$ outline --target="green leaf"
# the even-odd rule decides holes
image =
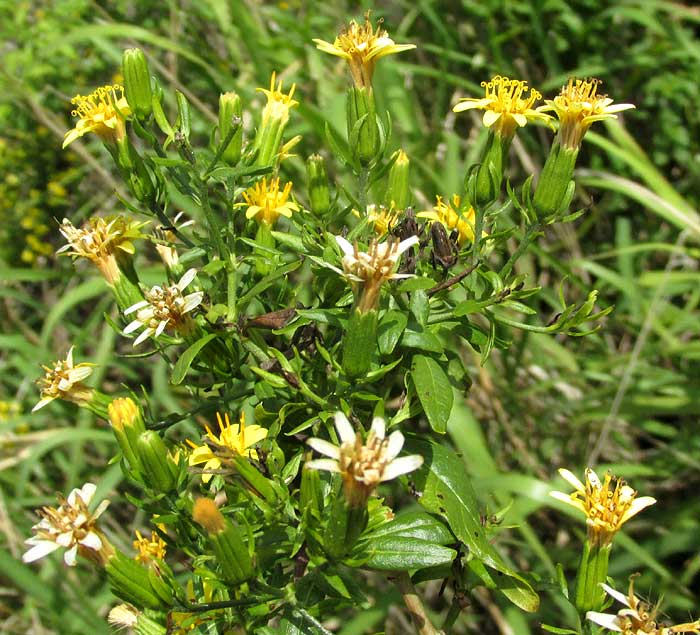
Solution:
[[[405,571],[448,564],[452,562],[458,553],[454,550],[429,541],[407,536],[386,536],[374,539],[364,545],[354,556],[365,559],[364,567],[381,570]]]
[[[365,536],[370,542],[381,537],[398,536],[406,536],[416,538],[437,544],[446,545],[454,542],[454,537],[445,524],[433,516],[421,511],[414,511],[400,514],[393,520],[378,527],[373,531]]]
[[[509,567],[488,539],[480,522],[480,513],[475,494],[461,459],[454,451],[434,443],[410,438],[407,444],[408,450],[422,455],[425,459],[424,466],[412,476],[418,490],[423,492],[419,503],[429,511],[443,516],[447,521],[453,533],[468,547],[471,554],[486,566],[496,571],[498,580],[496,584],[500,591],[512,602],[525,611],[534,612],[539,608],[539,597],[530,584],[521,576]]]
[[[403,292],[411,292],[419,290],[427,290],[437,285],[436,281],[426,277],[412,277],[414,278],[409,278],[401,282],[397,287],[398,291]]]
[[[446,433],[446,427],[453,405],[453,392],[448,377],[437,362],[432,358],[416,354],[413,358],[411,373],[418,397],[427,417],[432,429],[436,432],[442,434]]]
[[[439,337],[432,332],[428,331],[415,331],[408,329],[404,331],[401,341],[402,346],[410,348],[415,348],[429,352],[440,353],[444,352],[444,346]]]
[[[189,369],[197,356],[204,347],[212,340],[216,337],[216,333],[210,333],[197,341],[188,348],[184,352],[177,361],[173,369],[171,380],[171,384],[176,385],[180,384],[184,379]]]
[[[404,312],[391,310],[385,313],[380,322],[378,327],[377,338],[379,350],[381,354],[388,355],[393,352],[400,338],[406,327],[408,319]]]

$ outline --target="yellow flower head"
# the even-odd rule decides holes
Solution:
[[[270,226],[274,225],[280,215],[289,218],[294,212],[299,210],[299,206],[292,201],[288,201],[293,184],[289,182],[280,190],[280,178],[270,179],[269,184],[267,178],[264,178],[242,194],[248,207],[246,214],[247,219],[255,218],[259,222],[263,222]]]
[[[41,399],[34,407],[32,412],[37,411],[55,399],[61,399],[81,405],[88,403],[93,398],[94,390],[84,385],[83,380],[90,376],[95,365],[91,363],[85,363],[73,364],[73,347],[70,347],[66,359],[54,362],[53,366],[43,366],[46,375],[37,381],[41,391]]]
[[[93,217],[80,228],[76,228],[68,219],[63,219],[59,230],[68,242],[56,253],[86,258],[96,265],[109,284],[113,284],[121,275],[118,264],[117,259],[135,254],[134,240],[145,237],[140,230],[149,222],[136,222],[122,216],[113,217]]]
[[[381,237],[385,235],[398,224],[403,210],[397,210],[392,207],[388,208],[382,205],[373,205],[367,205],[367,220],[372,225],[377,236]]]
[[[507,138],[511,137],[517,128],[525,126],[529,120],[548,120],[552,118],[533,108],[534,104],[543,96],[536,90],[529,88],[526,81],[514,80],[496,74],[489,82],[481,82],[481,86],[485,89],[485,96],[481,98],[464,98],[453,108],[453,112],[460,112],[472,109],[479,109],[484,110],[483,123],[487,128],[493,127],[495,133]]]
[[[550,492],[551,496],[570,505],[583,512],[586,516],[589,540],[592,545],[601,546],[609,545],[617,532],[625,522],[645,508],[657,502],[654,498],[647,496],[636,498],[636,491],[627,485],[624,480],[607,473],[602,482],[593,469],[587,468],[585,472],[585,486],[571,471],[561,468],[558,473],[576,489],[571,495],[556,491]]]
[[[370,21],[368,12],[365,17],[365,23],[361,25],[353,20],[335,39],[332,44],[320,39],[313,40],[319,50],[343,58],[348,62],[355,86],[359,88],[370,88],[376,61],[385,56],[416,48],[415,44],[396,44],[388,35],[387,31],[381,28],[381,20],[375,30]]]
[[[123,87],[118,84],[98,87],[93,93],[87,96],[78,95],[70,101],[76,107],[71,114],[79,119],[75,127],[66,133],[63,144],[63,149],[77,139],[90,132],[94,132],[104,141],[116,142],[122,140],[126,134],[124,120],[131,112],[125,97]]]
[[[143,537],[139,531],[135,530],[136,539],[133,542],[133,546],[137,553],[135,557],[136,561],[143,564],[147,564],[155,560],[164,560],[166,553],[166,542],[155,532],[151,532],[151,539]]]
[[[562,146],[574,149],[578,148],[584,135],[592,123],[606,119],[617,118],[616,113],[636,107],[632,104],[621,104],[611,105],[613,100],[605,95],[597,94],[598,87],[602,82],[597,79],[582,80],[570,78],[567,85],[563,86],[559,95],[552,100],[545,100],[546,105],[537,109],[541,111],[554,111],[559,119],[560,123],[559,132],[559,139]]]
[[[272,119],[282,120],[285,125],[288,120],[290,109],[298,105],[299,102],[293,99],[296,85],[292,84],[288,94],[283,92],[281,79],[275,87],[276,73],[272,72],[269,90],[262,88],[257,88],[256,90],[265,94],[267,98],[267,103],[263,111],[262,125],[264,126]]]
[[[202,480],[205,484],[210,481],[213,475],[213,471],[221,468],[223,460],[232,453],[257,460],[258,456],[253,446],[267,437],[267,429],[254,425],[245,426],[245,414],[241,412],[238,424],[231,424],[227,413],[222,420],[221,414],[217,413],[217,420],[220,431],[217,436],[207,424],[206,426],[205,445],[198,446],[189,440],[187,442],[193,449],[189,458],[189,466],[204,464]]]
[[[442,223],[448,231],[458,230],[457,242],[461,246],[467,241],[472,242],[474,238],[475,210],[471,205],[465,216],[461,211],[461,199],[459,195],[455,194],[450,201],[445,202],[440,195],[436,197],[436,203],[432,210],[417,213],[417,217],[424,218]]]

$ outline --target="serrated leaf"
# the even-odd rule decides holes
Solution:
[[[204,347],[212,340],[217,337],[215,333],[211,333],[198,340],[187,349],[180,357],[175,364],[171,378],[171,384],[176,385],[180,384],[184,379],[189,369],[197,356]]]
[[[421,355],[414,355],[412,363],[411,374],[418,397],[427,417],[432,429],[436,432],[442,434],[446,433],[446,427],[453,405],[453,393],[449,379],[438,363],[432,358]]]

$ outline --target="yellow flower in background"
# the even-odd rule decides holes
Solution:
[[[361,25],[354,20],[337,36],[332,44],[318,38],[313,40],[319,50],[347,60],[356,88],[370,87],[376,61],[385,56],[398,53],[416,48],[415,44],[396,44],[388,35],[387,31],[381,28],[381,20],[375,29],[370,22],[369,11],[365,17],[365,23]]]
[[[289,110],[300,103],[292,98],[296,88],[296,84],[292,84],[291,88],[288,93],[284,93],[281,80],[275,86],[276,78],[276,74],[274,71],[271,76],[270,85],[270,89],[258,88],[256,90],[265,94],[267,98],[267,103],[263,111],[262,125],[265,126],[270,119],[281,119],[286,123],[289,116]]]
[[[462,246],[466,241],[473,242],[474,238],[475,210],[471,205],[465,216],[461,211],[461,199],[459,195],[455,194],[450,201],[445,202],[441,196],[436,196],[436,203],[432,210],[421,212],[415,215],[420,218],[425,218],[434,222],[439,222],[443,224],[448,231],[456,230],[458,234],[457,239],[458,244]],[[483,236],[487,233],[483,231]]]
[[[613,100],[606,95],[597,94],[601,81],[597,79],[582,80],[570,78],[567,84],[563,86],[559,95],[552,100],[545,100],[545,106],[538,107],[538,111],[554,111],[559,119],[560,125],[558,134],[561,146],[577,149],[580,145],[581,140],[592,123],[600,120],[617,118],[617,113],[629,109],[636,107],[632,104],[627,103],[612,105]]]
[[[78,95],[70,101],[76,107],[71,114],[79,119],[75,127],[66,133],[62,147],[64,148],[77,139],[92,131],[105,141],[111,141],[116,142],[122,140],[126,134],[124,121],[131,113],[129,106],[124,95],[124,90],[122,86],[117,84],[97,88],[94,92],[86,96]]]
[[[281,191],[279,178],[270,179],[269,184],[267,178],[264,178],[242,194],[247,205],[246,216],[249,219],[253,218],[270,226],[274,225],[279,216],[291,217],[292,213],[299,210],[299,206],[289,199],[293,183],[288,182]]]
[[[222,460],[228,454],[233,453],[257,460],[258,456],[254,446],[267,437],[268,430],[256,424],[245,426],[245,414],[241,412],[238,424],[231,424],[227,413],[222,420],[221,414],[217,412],[217,420],[220,431],[218,435],[213,432],[209,426],[205,424],[206,434],[204,438],[205,444],[200,446],[187,439],[187,443],[193,448],[189,458],[189,466],[204,464],[202,481],[207,484],[211,479],[214,471],[221,468]]]
[[[602,483],[594,470],[587,468],[585,472],[585,484],[580,481],[571,471],[561,468],[558,473],[576,490],[570,494],[557,491],[550,492],[551,496],[574,507],[585,514],[589,540],[594,546],[605,546],[610,544],[622,525],[643,509],[655,503],[655,499],[648,496],[637,498],[635,490],[627,485],[624,480],[613,476],[607,472]]]
[[[32,412],[39,410],[55,399],[61,399],[81,405],[89,402],[93,398],[94,390],[81,383],[90,376],[96,363],[84,363],[74,364],[73,357],[73,346],[68,352],[65,360],[54,361],[53,367],[43,366],[46,375],[37,381],[40,387],[41,397],[40,401],[33,407]]]
[[[481,98],[464,98],[453,108],[453,112],[461,112],[472,109],[484,110],[483,123],[487,128],[493,128],[494,132],[509,139],[518,127],[523,127],[531,120],[537,120],[548,121],[551,117],[533,108],[536,101],[540,100],[542,96],[537,90],[529,88],[526,81],[510,79],[496,74],[490,81],[481,82],[481,86],[485,89],[485,96]]]
[[[133,542],[133,546],[137,553],[135,557],[136,561],[143,564],[146,564],[154,560],[164,560],[166,553],[166,543],[156,532],[152,531],[150,539],[143,537],[139,530],[135,530],[136,539]]]
[[[385,235],[398,224],[400,218],[403,210],[394,209],[393,207],[388,208],[382,205],[376,205],[372,204],[367,206],[367,220],[372,225],[377,236],[381,237]]]

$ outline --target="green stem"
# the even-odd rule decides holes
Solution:
[[[368,200],[369,169],[365,167],[361,167],[358,177],[358,187],[359,193],[358,198],[360,209],[360,213],[363,218],[365,216]]]
[[[441,631],[448,633],[451,629],[454,623],[459,616],[462,610],[462,605],[457,596],[457,592],[455,590],[455,595],[453,598],[451,605],[441,627]]]
[[[208,187],[206,183],[200,182],[200,198],[211,236],[216,245],[220,258],[224,260],[228,253],[228,251],[221,235],[221,229],[215,214],[211,208],[209,200]]]
[[[542,230],[543,226],[541,223],[537,222],[527,227],[526,232],[516,250],[510,257],[499,273],[501,279],[505,279],[511,272],[515,264],[529,246],[535,236]]]

